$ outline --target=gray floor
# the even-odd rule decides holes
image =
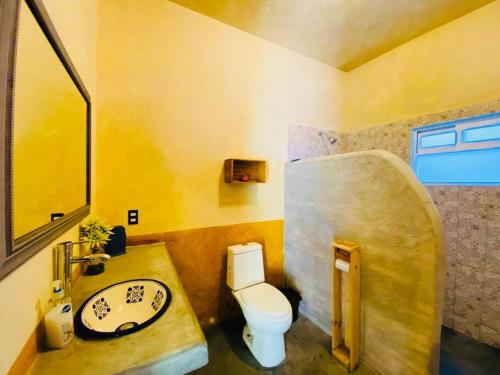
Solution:
[[[445,327],[442,330],[441,347],[440,370],[440,375],[493,375],[500,374],[500,350],[485,344]]]
[[[274,369],[267,369],[260,366],[253,357],[243,342],[241,335],[244,324],[244,320],[236,320],[208,329],[205,333],[209,349],[209,365],[192,373],[198,375],[238,375],[271,374],[324,375],[322,374],[345,375],[345,371],[333,360],[330,353],[331,341],[330,337],[304,317],[299,317],[285,336],[286,344],[287,358],[284,364]],[[363,366],[352,374],[361,375],[375,375],[372,371]]]
[[[285,336],[287,355],[286,363],[274,369],[267,369],[260,366],[252,356],[242,341],[241,334],[244,324],[244,320],[236,320],[208,329],[205,333],[209,348],[209,365],[192,373],[198,375],[227,375],[282,374],[307,375],[345,375],[346,373],[332,358],[330,352],[331,338],[304,317],[300,317]],[[500,374],[500,351],[448,329],[444,328],[442,337],[441,360],[441,375],[491,375]],[[354,374],[359,375],[375,375],[373,371],[362,365]]]

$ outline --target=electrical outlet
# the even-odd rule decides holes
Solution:
[[[57,220],[58,219],[64,216],[64,213],[51,213],[51,221]]]
[[[135,225],[139,223],[138,210],[128,210],[128,225]]]

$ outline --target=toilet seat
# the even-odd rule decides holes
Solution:
[[[245,307],[246,308],[256,315],[274,320],[290,317],[291,312],[291,306],[289,302],[283,294],[278,289],[271,285],[266,283],[259,283],[259,284],[246,288],[240,291],[241,300]]]

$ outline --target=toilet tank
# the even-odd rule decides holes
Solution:
[[[233,290],[237,290],[245,288],[265,281],[262,250],[262,245],[255,242],[250,242],[250,243],[228,246],[227,269],[227,285]]]

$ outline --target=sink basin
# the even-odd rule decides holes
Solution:
[[[163,315],[171,302],[171,293],[168,287],[160,281],[149,279],[134,279],[111,285],[94,294],[81,305],[75,317],[75,333],[81,338],[109,338],[127,335],[147,327]]]

